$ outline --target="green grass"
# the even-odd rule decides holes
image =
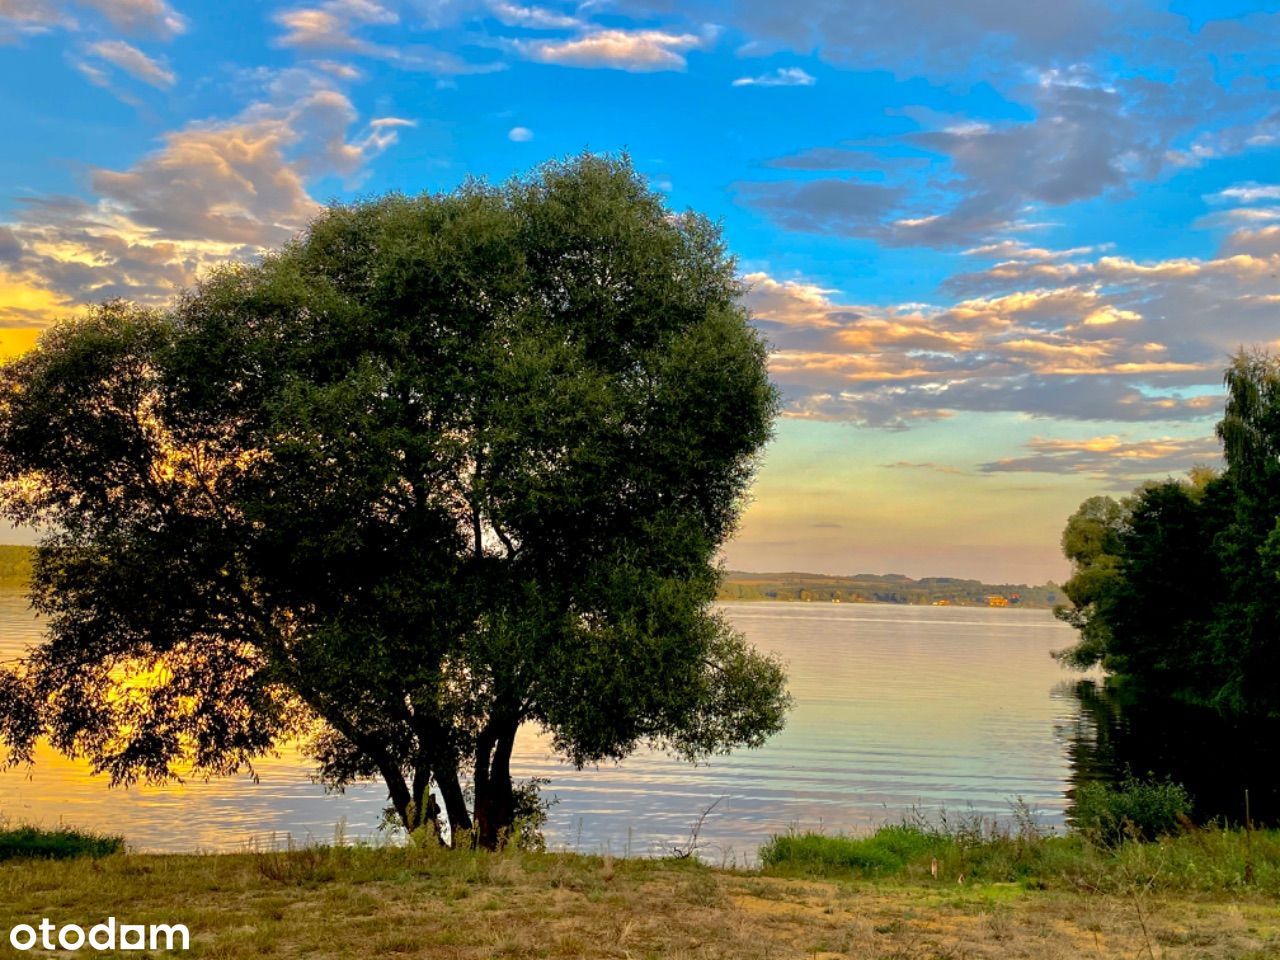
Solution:
[[[765,868],[778,872],[824,875],[849,871],[864,876],[879,876],[900,871],[913,862],[928,862],[943,846],[932,836],[917,827],[905,826],[884,826],[870,836],[863,838],[813,833],[790,833],[773,837],[760,851],[761,861]]]
[[[65,828],[46,830],[30,826],[20,827],[0,829],[0,861],[23,859],[68,859],[82,857],[99,858],[122,852],[124,848],[123,838],[96,834]]]
[[[920,859],[927,833],[899,828],[855,849],[854,866],[843,843],[844,866],[828,876],[782,877],[759,871],[715,869],[693,860],[628,859],[508,849],[497,854],[422,846],[309,848],[222,856],[116,854],[102,859],[0,862],[0,936],[14,925],[47,916],[84,926],[110,916],[141,924],[180,923],[190,927],[192,960],[260,960],[264,957],[437,957],[458,960],[577,958],[581,960],[777,960],[782,957],[864,960],[1074,960],[1078,958],[1189,960],[1259,960],[1280,955],[1280,916],[1276,899],[1254,888],[1194,894],[1063,886],[1047,889],[931,875]],[[855,873],[866,868],[882,871],[871,881]],[[818,853],[837,837],[804,847]],[[1188,849],[1189,863],[1206,861]],[[904,866],[886,867],[896,857]]]
[[[1086,834],[1040,835],[1032,831],[1013,832],[992,826],[946,830],[919,824],[883,827],[867,837],[798,833],[776,836],[760,850],[765,873],[788,876],[895,878],[912,882],[957,881],[1018,884],[1031,889],[1093,890],[1120,893],[1133,888],[1188,893],[1224,893],[1252,891],[1269,896],[1280,896],[1280,830],[1247,831],[1214,827],[1179,832],[1148,842],[1132,838],[1117,843],[1097,841]]]

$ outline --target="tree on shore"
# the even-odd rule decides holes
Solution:
[[[1120,502],[1102,496],[1089,499],[1069,520],[1063,535],[1063,550],[1073,564],[1073,576],[1063,587],[1073,605],[1056,612],[1080,631],[1081,641],[1060,657],[1082,668],[1098,664],[1137,691],[1208,705],[1235,713],[1280,714],[1280,360],[1266,353],[1241,351],[1225,371],[1226,405],[1216,432],[1224,447],[1225,469],[1221,474],[1199,467],[1185,479],[1146,483]]]
[[[431,828],[438,815],[490,848],[512,827],[521,797],[509,770],[513,742],[525,723],[548,730],[559,753],[578,766],[620,758],[647,744],[693,759],[761,742],[781,728],[789,701],[780,663],[757,652],[713,610],[719,546],[731,535],[777,406],[762,342],[739,303],[741,290],[717,227],[696,214],[671,214],[626,161],[586,155],[496,187],[475,181],[445,195],[396,196],[328,209],[301,237],[257,264],[224,268],[159,312],[113,301],[51,329],[33,352],[0,369],[0,509],[12,520],[42,529],[31,591],[48,636],[23,662],[0,673],[0,736],[11,763],[27,762],[41,736],[120,783],[234,773],[291,737],[308,736],[323,781],[335,787],[379,776],[405,829]]]

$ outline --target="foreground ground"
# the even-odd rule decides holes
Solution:
[[[1238,960],[1280,957],[1280,903],[1260,892],[1170,893],[1140,883],[1127,890],[1030,889],[1023,884],[958,882],[954,877],[867,880],[790,878],[711,869],[690,861],[627,861],[559,854],[472,854],[423,849],[305,851],[224,856],[149,856],[120,854],[97,860],[0,863],[0,952],[8,951],[8,932],[15,924],[49,920],[88,926],[110,915],[129,923],[184,923],[192,933],[191,956],[228,959],[268,957],[611,958],[940,958],[1228,958]]]

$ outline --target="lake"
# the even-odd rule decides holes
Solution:
[[[863,831],[912,809],[1008,816],[1012,799],[1020,797],[1051,824],[1062,824],[1081,730],[1097,727],[1083,709],[1071,675],[1050,658],[1050,652],[1071,643],[1074,633],[1044,610],[901,606],[869,604],[745,603],[723,605],[728,617],[758,646],[784,658],[796,704],[785,730],[760,750],[745,751],[695,767],[649,752],[618,765],[577,771],[554,760],[544,739],[531,729],[518,741],[512,767],[517,777],[546,777],[545,796],[554,797],[546,833],[551,847],[650,856],[687,839],[691,821],[719,799],[702,830],[703,853],[711,859],[750,860],[761,842],[789,827]],[[34,768],[0,772],[0,816],[47,825],[59,823],[120,832],[137,848],[149,850],[232,850],[284,838],[328,840],[342,822],[348,837],[374,837],[386,792],[371,783],[331,796],[309,779],[307,762],[293,751],[258,764],[259,783],[245,777],[172,786],[111,789],[80,764],[43,749]],[[19,592],[0,590],[0,659],[9,659],[39,637],[38,625]]]

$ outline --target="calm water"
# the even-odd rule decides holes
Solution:
[[[554,761],[544,740],[530,730],[516,746],[515,775],[549,777],[545,792],[559,799],[550,812],[548,839],[552,846],[649,855],[685,838],[692,818],[718,798],[724,797],[702,830],[711,857],[749,858],[768,835],[794,825],[858,830],[895,818],[912,805],[1007,815],[1010,799],[1021,796],[1051,822],[1062,822],[1073,768],[1073,738],[1089,725],[1071,679],[1048,655],[1071,641],[1073,633],[1046,611],[821,604],[728,604],[724,610],[756,645],[785,658],[796,703],[786,730],[765,747],[694,767],[648,753],[615,766],[578,772]],[[260,764],[260,783],[245,778],[162,788],[110,789],[82,767],[44,750],[34,770],[0,773],[0,816],[46,824],[61,822],[121,832],[139,849],[234,849],[271,834],[328,839],[343,819],[349,836],[372,836],[386,797],[380,786],[366,785],[330,796],[309,780],[306,762],[293,754]],[[19,593],[0,591],[0,660],[38,639],[38,628]]]

